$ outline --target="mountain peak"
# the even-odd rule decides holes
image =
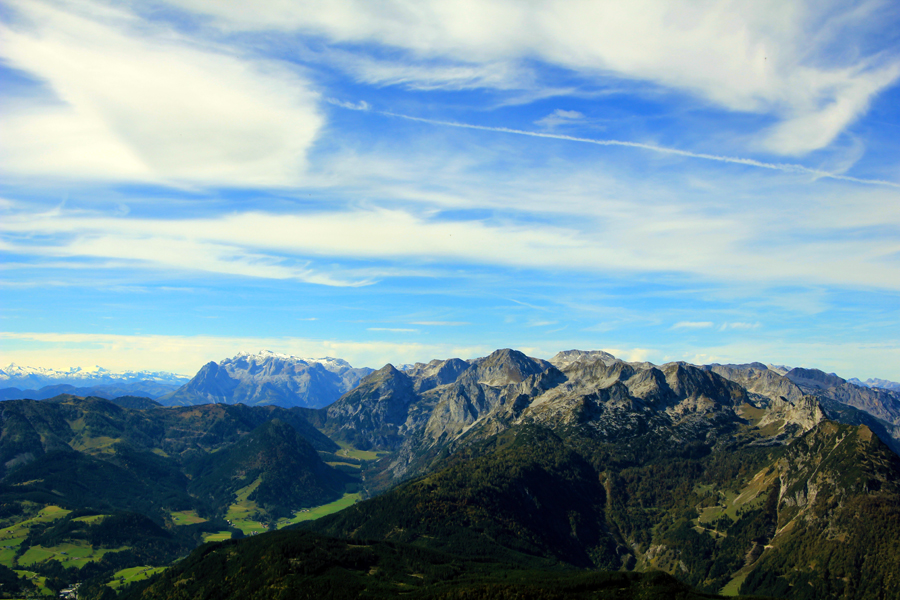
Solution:
[[[328,357],[316,359],[304,358],[264,350],[256,353],[240,352],[232,358],[223,360],[218,363],[211,361],[201,368],[194,378],[178,390],[161,398],[162,402],[169,404],[201,404],[209,402],[256,405],[276,404],[287,407],[298,406],[318,408],[329,404],[354,387],[373,370],[366,368],[355,368],[342,359]]]
[[[505,385],[509,383],[519,383],[528,377],[542,372],[552,365],[546,361],[529,357],[520,351],[509,349],[500,349],[483,358],[476,360],[474,364],[478,381],[490,385]]]
[[[586,351],[574,349],[559,352],[548,361],[558,368],[562,369],[576,362],[587,362],[599,360],[608,366],[618,361],[616,357],[609,353],[601,350],[594,350]]]
[[[352,368],[351,364],[341,358],[327,357],[317,358],[303,357],[282,353],[275,352],[270,350],[261,350],[256,352],[250,352],[242,351],[237,353],[233,358],[223,360],[223,362],[246,360],[251,362],[284,361],[294,363],[301,363],[309,365],[316,364],[320,364],[329,370],[333,370],[341,368]]]
[[[39,388],[50,385],[66,385],[81,386],[101,384],[108,384],[131,383],[142,381],[180,385],[187,381],[188,377],[174,373],[158,371],[128,371],[118,372],[96,365],[90,368],[74,367],[64,371],[51,368],[23,366],[12,362],[6,368],[0,369],[0,383],[4,386],[13,386],[25,388]]]
[[[787,372],[785,376],[800,387],[809,390],[816,390],[837,387],[845,383],[845,380],[833,373],[829,374],[817,369],[809,369],[797,367]]]

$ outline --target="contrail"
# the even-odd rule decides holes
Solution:
[[[609,139],[605,140],[579,137],[560,134],[538,132],[501,127],[488,126],[424,118],[385,111],[374,111],[388,116],[436,125],[496,132],[593,144],[603,146],[619,146],[643,149],[655,152],[755,167],[791,173],[803,173],[820,177],[871,185],[879,185],[900,188],[900,183],[883,180],[863,179],[790,163],[769,163],[747,158],[725,156],[694,152],[650,144]]]

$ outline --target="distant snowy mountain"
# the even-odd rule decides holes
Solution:
[[[69,385],[77,387],[91,387],[99,385],[117,385],[144,382],[179,386],[188,381],[189,377],[168,372],[150,371],[136,371],[114,372],[99,366],[90,369],[74,368],[64,371],[40,367],[19,366],[13,363],[0,371],[0,388],[14,387],[36,389],[52,385]]]
[[[862,386],[872,388],[878,388],[885,389],[896,392],[900,392],[900,383],[882,379],[874,378],[870,378],[865,381],[862,381],[856,378],[847,379],[848,382],[858,386]]]
[[[317,408],[331,404],[343,394],[356,386],[361,378],[372,372],[370,368],[355,368],[343,359],[329,357],[321,358],[304,358],[266,351],[255,353],[240,353],[232,358],[206,364],[191,380],[176,391],[159,398],[160,402],[166,405],[191,405],[213,403],[260,405],[272,404],[288,407],[295,406]]]

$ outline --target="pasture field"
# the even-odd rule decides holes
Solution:
[[[121,570],[114,574],[111,581],[107,585],[116,591],[121,587],[132,583],[146,579],[166,569],[166,567],[159,567],[142,566],[138,567],[133,567]]]
[[[14,564],[14,559],[19,547],[28,536],[32,526],[42,523],[48,523],[63,518],[72,512],[58,506],[49,505],[40,509],[36,515],[0,530],[0,564],[12,568]]]
[[[369,461],[376,460],[388,452],[379,452],[359,450],[345,443],[338,443],[342,447],[334,454],[338,456],[352,458],[365,461]]]
[[[230,531],[219,531],[221,532],[209,533],[203,533],[203,539],[204,543],[210,542],[214,542],[223,541],[231,539],[232,535]]]
[[[196,511],[190,510],[183,511],[171,512],[169,516],[170,516],[175,526],[193,525],[199,523],[207,522],[207,520],[197,515]]]
[[[746,578],[752,569],[745,571],[743,568],[733,579],[720,590],[719,594],[723,596],[738,596],[738,591]]]
[[[115,548],[93,548],[87,541],[76,540],[50,547],[34,546],[30,547],[18,560],[19,566],[26,567],[50,559],[58,560],[66,568],[75,567],[80,568],[89,562],[101,559],[105,554],[130,549],[126,546]]]
[[[317,519],[327,515],[332,514],[350,506],[359,500],[361,497],[359,493],[347,494],[335,502],[311,508],[295,513],[294,517],[290,519],[282,519],[277,522],[277,528],[281,528],[304,521]]]
[[[226,518],[232,526],[240,530],[246,535],[250,535],[267,531],[266,527],[257,519],[250,517],[257,513],[259,509],[255,502],[248,500],[248,496],[260,485],[262,479],[258,479],[250,485],[238,491],[236,495],[236,502],[230,506],[226,514]]]

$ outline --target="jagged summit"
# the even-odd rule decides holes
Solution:
[[[329,370],[338,370],[344,368],[352,368],[352,366],[345,360],[339,358],[329,357],[316,358],[302,357],[281,353],[274,352],[270,350],[261,350],[257,352],[249,352],[243,351],[239,352],[231,359],[224,360],[238,361],[243,360],[258,362],[264,362],[270,360],[278,360],[290,362],[299,362],[307,364],[320,364],[324,366]]]
[[[160,402],[171,405],[183,405],[213,403],[242,403],[252,405],[275,404],[288,407],[297,406],[316,408],[328,405],[358,384],[362,378],[373,371],[368,368],[355,368],[344,360],[328,357],[318,359],[302,358],[265,350],[257,353],[240,352],[235,357],[205,364],[193,379],[177,390],[160,398]]]
[[[846,381],[855,385],[872,388],[878,388],[896,392],[900,392],[900,383],[888,380],[876,378],[870,378],[864,381],[862,381],[857,378],[851,378]]]
[[[609,366],[620,359],[607,352],[599,350],[586,351],[572,350],[562,351],[556,354],[549,362],[561,369],[575,362],[585,362],[598,360]]]
[[[550,366],[549,362],[539,359],[528,357],[524,353],[510,349],[499,349],[486,357],[475,360],[473,364],[479,382],[489,385],[505,385],[511,383],[519,383],[528,377],[539,373],[545,370]]]
[[[575,428],[606,442],[652,433],[661,437],[657,443],[683,443],[733,435],[747,428],[764,443],[782,443],[812,428],[825,416],[816,399],[807,396],[789,380],[768,370],[764,364],[698,367],[681,361],[658,366],[623,362],[606,352],[570,350],[556,355],[552,361],[530,357],[514,349],[501,349],[481,358],[466,361],[456,358],[419,363],[401,372],[389,365],[363,379],[359,386],[328,407],[324,427],[329,434],[359,447],[396,453],[381,480],[385,485],[427,470],[433,460],[448,448],[487,437],[527,422],[551,428]]]
[[[828,374],[818,369],[809,369],[796,367],[786,373],[785,377],[789,379],[798,385],[813,389],[826,389],[839,386],[845,383],[845,380],[833,373]]]

